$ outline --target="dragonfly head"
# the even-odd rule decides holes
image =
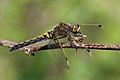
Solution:
[[[79,33],[80,31],[80,25],[78,24],[74,23],[70,25],[71,27],[71,32],[75,34]]]

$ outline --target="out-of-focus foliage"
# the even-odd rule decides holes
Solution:
[[[97,29],[88,28],[84,30],[84,34],[88,35],[88,38],[84,41],[89,42],[102,43],[115,44],[119,44],[120,42],[120,35],[119,37],[120,31],[120,1],[118,0],[0,0],[0,38],[2,39],[6,39],[15,41],[19,41],[19,42],[29,38],[37,36],[51,29],[57,24],[62,21],[63,22],[71,23],[74,22],[81,24],[84,23],[99,23],[103,25],[104,26],[104,30],[100,31]],[[114,51],[98,51],[92,50],[93,56],[92,58],[89,58],[86,51],[84,50],[85,51],[78,50],[78,55],[74,55],[75,51],[76,50],[70,49],[64,49],[67,54],[69,59],[70,65],[70,70],[68,70],[64,69],[58,62],[58,58],[57,60],[52,54],[59,54],[59,50],[55,50],[41,51],[37,52],[35,57],[31,57],[27,56],[21,52],[20,51],[10,52],[7,48],[1,47],[0,48],[0,80],[81,80],[120,80],[120,66],[119,61],[120,63],[120,59],[119,50],[118,52]]]

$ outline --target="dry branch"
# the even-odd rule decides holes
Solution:
[[[73,40],[73,44],[76,46],[74,47],[70,45],[70,44],[66,42],[67,43],[61,43],[63,48],[77,48],[80,49],[78,48],[87,49],[93,49],[108,50],[120,50],[120,45],[118,44],[103,44],[89,43],[85,43],[81,42],[84,41],[81,39],[84,39],[80,37],[76,37],[75,40],[74,42]],[[20,50],[24,52],[24,53],[30,55],[34,55],[35,52],[38,51],[42,50],[55,49],[59,48],[59,45],[57,44],[53,44],[55,43],[51,44],[43,45],[35,46],[31,45],[26,47],[24,47],[18,50]],[[7,40],[0,40],[0,45],[3,46],[10,48],[19,43]]]

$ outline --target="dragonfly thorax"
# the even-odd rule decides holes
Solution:
[[[71,32],[75,34],[76,34],[80,32],[80,25],[75,23],[74,23],[70,25],[71,29]]]

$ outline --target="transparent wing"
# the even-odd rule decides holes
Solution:
[[[86,27],[84,26],[90,27],[94,27],[103,28],[103,25],[99,24],[82,24],[79,26],[83,26]]]
[[[60,65],[58,66],[63,66],[68,69],[69,69],[69,64],[68,59],[63,48],[62,47],[60,43],[60,41],[58,41],[50,40],[48,44],[48,46],[50,47],[52,45],[49,45],[50,44],[54,43],[59,45],[61,47],[59,49],[55,50],[53,54],[52,55],[57,59],[55,60],[59,61]]]
[[[80,32],[85,35],[87,35],[87,38],[84,40],[87,40],[91,42],[93,41],[94,42],[98,40],[98,42],[101,37],[102,39],[102,34],[104,29],[102,25],[98,24],[81,24],[80,27],[81,27]]]
[[[56,57],[58,61],[58,62],[60,65],[59,66],[69,69],[69,65],[68,58],[66,55],[64,55],[63,51],[61,49],[57,49],[57,54],[56,52],[57,56],[58,57]],[[67,59],[66,60],[66,58],[67,58]]]
[[[92,32],[95,31],[93,32],[97,31],[95,32],[102,31],[103,31],[103,26],[100,24],[82,24],[80,25],[81,29],[81,32],[85,33],[86,32]]]
[[[69,65],[68,58],[63,48],[62,47],[61,42],[57,39],[55,40],[54,40],[56,44],[58,44],[61,50],[60,55],[61,59],[60,59],[64,66],[68,69],[69,69]]]

